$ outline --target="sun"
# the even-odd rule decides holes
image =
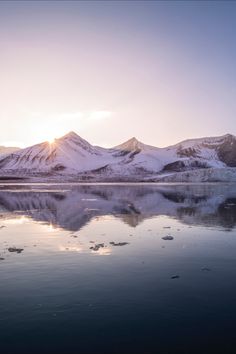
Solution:
[[[50,145],[55,143],[55,138],[51,138],[47,139],[47,140]]]

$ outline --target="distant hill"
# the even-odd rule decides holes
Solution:
[[[0,155],[5,154],[11,153],[16,151],[21,149],[18,147],[12,147],[0,146]]]

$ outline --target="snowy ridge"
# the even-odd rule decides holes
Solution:
[[[0,176],[28,176],[67,178],[72,177],[78,180],[105,181],[134,181],[151,180],[160,181],[193,181],[224,180],[236,180],[236,137],[229,134],[219,137],[211,137],[187,140],[165,148],[160,148],[144,144],[136,139],[132,138],[120,145],[108,149],[92,145],[74,132],[70,132],[52,143],[45,142],[0,156]]]
[[[18,150],[20,150],[20,148],[16,147],[0,146],[0,156],[7,154],[12,153]]]

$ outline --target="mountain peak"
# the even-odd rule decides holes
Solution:
[[[67,141],[74,142],[76,144],[82,144],[87,146],[91,146],[91,144],[76,133],[73,131],[71,131],[69,132],[63,136],[56,140],[63,141]]]
[[[76,133],[73,131],[71,131],[69,132],[60,138],[80,138],[80,136]]]
[[[98,155],[100,154],[99,149],[92,145],[86,140],[73,131],[71,131],[69,132],[57,140],[57,145],[62,147],[62,146],[66,145],[71,147],[78,152],[79,150],[77,149],[80,149],[80,153],[89,153],[94,155]]]
[[[133,151],[138,149],[142,149],[141,148],[143,144],[134,137],[131,138],[125,142],[115,147],[115,149],[127,151]]]
[[[235,139],[236,137],[232,134],[228,133],[224,135],[223,138],[230,139]]]
[[[128,142],[135,143],[139,143],[138,139],[135,137],[133,137],[129,139]]]

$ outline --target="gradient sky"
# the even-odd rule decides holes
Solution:
[[[93,144],[104,146],[114,146],[134,136],[145,143],[157,146],[166,146],[191,137],[222,135],[226,133],[236,134],[236,2],[139,1],[88,1],[84,2],[68,1],[0,1],[0,140],[1,144],[26,146],[63,135],[72,129]]]

